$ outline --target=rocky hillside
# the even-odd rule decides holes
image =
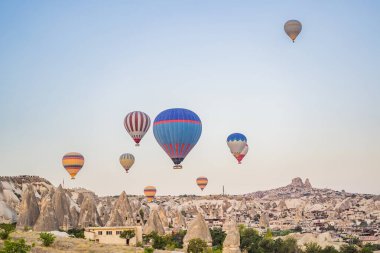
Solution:
[[[259,228],[270,227],[274,229],[291,229],[301,225],[305,231],[317,231],[332,226],[343,230],[349,227],[353,228],[357,226],[368,228],[374,233],[380,230],[380,196],[365,194],[355,194],[327,189],[314,188],[307,178],[304,183],[300,178],[294,178],[289,185],[271,190],[256,192],[244,195],[181,196],[158,196],[154,203],[147,203],[143,196],[128,196],[124,191],[118,196],[99,197],[94,193],[85,189],[65,189],[61,186],[56,187],[43,178],[31,176],[21,176],[17,177],[0,177],[0,222],[16,222],[19,228],[31,227],[38,231],[65,229],[74,227],[101,226],[118,226],[139,224],[143,225],[147,222],[152,210],[156,210],[155,219],[151,223],[158,227],[162,226],[156,224],[158,219],[166,231],[169,227],[175,229],[184,228],[199,213],[203,214],[210,226],[222,226],[225,221],[233,217],[240,223]]]

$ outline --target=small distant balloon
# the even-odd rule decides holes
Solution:
[[[239,164],[241,164],[241,162],[248,152],[249,149],[248,144],[246,144],[242,151],[236,158]]]
[[[62,164],[63,166],[70,175],[71,177],[71,179],[75,179],[75,177],[79,171],[80,171],[84,164],[84,157],[79,153],[75,152],[71,152],[64,155],[62,159]]]
[[[239,133],[232,133],[234,134],[230,134],[227,139],[227,144],[230,150],[230,151],[236,159],[239,155],[240,155],[244,148],[247,143],[247,139],[243,134]]]
[[[286,33],[292,40],[294,42],[297,37],[300,33],[302,29],[302,25],[300,21],[296,20],[290,20],[286,22],[284,26],[284,29]]]
[[[205,177],[201,176],[203,177],[198,177],[196,180],[196,182],[200,189],[203,191],[203,189],[207,186],[208,182],[208,181],[207,177]]]
[[[124,120],[124,126],[126,130],[132,138],[136,144],[134,145],[139,146],[140,142],[149,129],[151,123],[150,118],[146,113],[139,111],[134,111],[127,114]]]
[[[146,186],[144,189],[144,194],[146,197],[148,201],[148,202],[152,202],[156,194],[156,188],[153,186]]]
[[[135,161],[135,159],[133,155],[128,153],[124,153],[126,154],[122,154],[119,159],[120,163],[125,170],[127,174],[130,168],[131,168]]]

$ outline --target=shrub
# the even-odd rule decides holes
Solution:
[[[4,223],[0,224],[0,239],[5,240],[9,238],[9,234],[13,231],[15,230],[15,224],[9,224]]]
[[[0,239],[5,240],[9,238],[9,236],[10,232],[8,231],[3,230],[5,229],[1,229],[0,232]]]
[[[43,245],[47,247],[51,246],[54,242],[56,237],[53,234],[49,233],[40,233],[40,240],[42,241]]]
[[[320,253],[322,250],[321,245],[320,247],[317,243],[311,242],[312,243],[308,243],[304,246],[306,247],[304,252],[307,253]]]
[[[80,238],[84,239],[85,238],[84,233],[84,229],[69,229],[67,232],[71,237]]]
[[[154,249],[150,247],[145,247],[144,249],[144,253],[153,253],[154,251]]]
[[[188,245],[187,252],[190,253],[203,253],[207,252],[207,249],[208,247],[206,242],[198,238],[190,240]]]
[[[8,240],[4,241],[4,246],[0,251],[0,253],[26,253],[30,251],[31,250],[31,246],[26,244],[25,239],[21,239],[17,240]]]
[[[212,228],[214,229],[210,229],[210,233],[212,238],[212,246],[221,247],[222,247],[224,241],[226,236],[226,233],[221,229],[223,228]]]
[[[342,245],[340,248],[340,252],[343,253],[358,253],[358,250],[355,245],[349,244],[347,245]]]

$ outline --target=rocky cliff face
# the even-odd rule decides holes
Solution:
[[[22,199],[19,210],[19,215],[17,223],[17,227],[23,228],[26,227],[33,227],[37,220],[40,214],[40,211],[37,198],[36,197],[35,191],[32,186],[33,185],[27,185],[22,195]]]
[[[240,234],[235,221],[233,220],[232,220],[226,224],[226,232],[227,234],[225,239],[223,243],[223,253],[241,253],[240,246]]]

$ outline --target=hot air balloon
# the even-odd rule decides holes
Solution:
[[[181,169],[182,167],[180,164],[196,144],[201,136],[202,128],[202,124],[200,119],[197,114],[189,110],[180,108],[175,108],[173,109],[169,109],[162,112],[155,118],[153,126],[153,132],[156,139],[159,144],[172,160],[174,164],[174,169]]]
[[[302,29],[302,23],[297,20],[290,20],[286,22],[284,26],[284,29],[287,35],[292,39],[293,43],[301,31]]]
[[[230,149],[231,153],[237,158],[243,150],[247,142],[247,139],[243,134],[239,133],[232,133],[234,134],[230,134],[227,139],[227,144]]]
[[[131,137],[132,137],[136,144],[138,147],[141,140],[149,129],[150,125],[150,117],[146,114],[143,112],[138,111],[134,111],[127,114],[124,120],[124,126],[127,131]]]
[[[245,144],[245,146],[241,152],[236,158],[237,159],[239,164],[241,164],[241,162],[245,156],[248,152],[249,149],[248,144]]]
[[[152,201],[154,198],[156,194],[156,188],[153,186],[146,186],[144,189],[144,194],[146,197],[148,201],[148,202],[152,202]]]
[[[70,174],[71,178],[71,179],[75,179],[75,177],[79,171],[80,171],[84,164],[84,157],[79,153],[75,152],[71,152],[64,155],[62,159],[62,163],[67,172]]]
[[[122,154],[119,159],[121,165],[122,165],[126,172],[127,173],[134,163],[135,159],[133,155],[128,153],[124,153],[126,154]]]
[[[208,182],[208,179],[207,178],[202,176],[203,177],[198,177],[196,180],[196,182],[200,189],[203,191],[203,189],[207,186]]]

